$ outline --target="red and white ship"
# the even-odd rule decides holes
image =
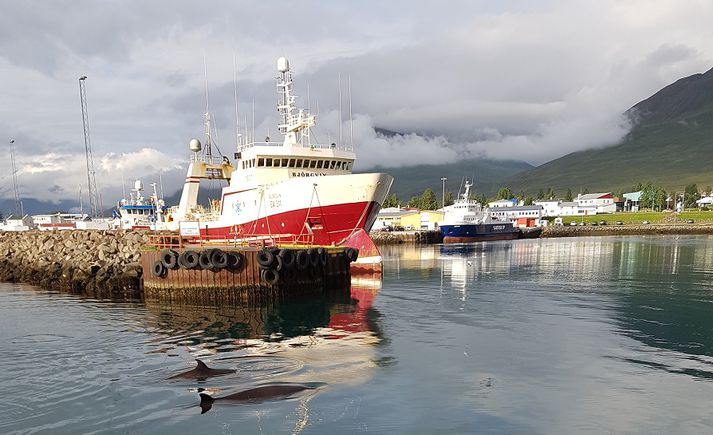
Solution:
[[[282,244],[297,243],[354,247],[360,250],[359,258],[353,268],[379,269],[381,262],[380,253],[368,235],[393,181],[390,175],[382,173],[351,174],[356,156],[351,148],[335,144],[321,145],[311,142],[310,128],[315,125],[315,116],[295,107],[295,98],[292,94],[292,75],[286,57],[277,60],[278,111],[281,118],[278,127],[284,139],[280,142],[250,142],[238,146],[232,163],[225,157],[213,157],[210,151],[210,119],[207,114],[207,146],[203,148],[197,138],[191,141],[190,148],[193,152],[179,205],[171,214],[172,225],[187,236],[197,236],[204,240],[234,241],[268,239]],[[212,211],[206,211],[197,206],[199,184],[202,179],[227,179],[229,185],[223,188],[221,198]]]

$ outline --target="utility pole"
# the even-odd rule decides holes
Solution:
[[[15,205],[15,212],[16,218],[22,219],[24,216],[24,212],[21,200],[19,194],[19,190],[17,178],[17,172],[15,156],[15,145],[14,147],[15,140],[11,138],[10,143],[12,174],[13,182]]]
[[[92,217],[100,217],[102,211],[99,199],[99,195],[95,175],[94,165],[91,147],[89,123],[86,96],[86,86],[85,82],[87,77],[82,75],[79,79],[80,100],[82,115],[85,150],[87,171],[89,207],[90,211]]]
[[[442,208],[446,207],[445,206],[445,183],[447,180],[446,176],[441,178],[442,184]]]

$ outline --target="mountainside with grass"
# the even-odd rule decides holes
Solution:
[[[713,115],[713,69],[703,74],[696,74],[679,80],[637,104],[626,112],[634,127],[619,144],[607,148],[575,152],[509,178],[503,183],[514,192],[522,191],[534,195],[541,189],[553,188],[561,196],[569,187],[574,193],[587,189],[591,191],[626,191],[638,183],[650,181],[668,190],[681,191],[686,184],[697,183],[700,188],[713,184]]]
[[[477,160],[464,160],[453,163],[433,165],[421,165],[405,167],[376,167],[363,172],[384,172],[393,176],[395,180],[389,193],[396,193],[399,198],[406,201],[414,195],[421,195],[425,189],[431,188],[440,199],[442,187],[441,177],[447,177],[446,190],[457,194],[462,178],[475,178],[474,192],[489,196],[494,195],[507,178],[513,175],[533,168],[533,166],[525,162],[517,161],[501,161],[482,159]]]

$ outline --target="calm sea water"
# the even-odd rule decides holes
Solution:
[[[260,306],[196,307],[155,303],[98,301],[14,284],[0,283],[0,433],[149,433],[153,434],[212,433],[448,433],[559,434],[582,433],[698,434],[713,433],[713,237],[605,237],[495,242],[484,244],[386,248],[383,282],[368,279],[354,280],[351,288],[321,300],[275,301]],[[200,414],[199,387],[218,397],[267,384],[284,382],[323,386],[287,400],[275,399],[253,404],[216,402],[209,412]],[[235,369],[236,373],[204,380],[167,378],[193,368],[196,356],[215,368]]]

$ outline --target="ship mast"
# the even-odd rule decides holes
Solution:
[[[301,133],[304,131],[309,131],[309,128],[315,125],[315,116],[310,114],[302,109],[297,110],[295,106],[295,97],[292,93],[293,82],[288,60],[284,57],[277,59],[277,65],[278,73],[277,82],[278,102],[277,107],[281,118],[278,127],[279,132],[284,135],[284,141],[283,146],[288,147],[299,145],[305,146],[306,134]]]

